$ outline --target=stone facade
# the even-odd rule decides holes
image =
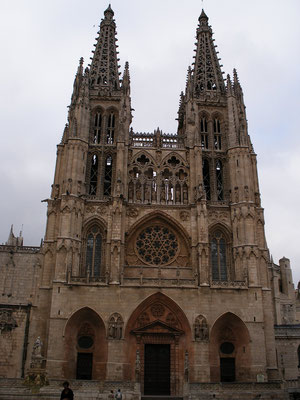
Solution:
[[[68,119],[57,153],[55,176],[48,208],[45,240],[40,248],[27,248],[11,231],[8,243],[0,249],[2,300],[0,306],[1,387],[0,399],[8,395],[29,398],[33,389],[39,392],[39,398],[50,398],[59,394],[58,383],[68,378],[80,398],[106,398],[111,388],[122,387],[125,399],[137,399],[144,395],[165,395],[182,398],[242,398],[287,399],[289,393],[297,394],[300,348],[298,292],[294,290],[289,260],[284,257],[277,267],[270,258],[265,238],[263,210],[261,206],[255,153],[248,133],[243,94],[236,71],[224,81],[206,14],[202,11],[198,21],[195,66],[188,71],[185,93],[181,93],[177,134],[165,134],[159,128],[150,134],[132,131],[129,66],[126,62],[123,78],[119,80],[114,14],[110,6],[105,10],[90,68],[84,68],[81,58],[75,79]],[[28,388],[19,386],[23,377]]]

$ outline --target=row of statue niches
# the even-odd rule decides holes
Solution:
[[[128,188],[128,196],[129,202],[146,203],[152,203],[175,204],[188,204],[188,187],[186,183],[178,183],[175,185],[173,185],[169,182],[158,185],[154,182],[150,182],[142,183],[138,181],[130,181]]]

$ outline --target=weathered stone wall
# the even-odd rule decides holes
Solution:
[[[32,305],[36,305],[38,287],[41,269],[41,263],[42,256],[38,247],[24,247],[0,246],[0,320],[1,324],[0,347],[0,377],[13,378],[24,376],[26,359],[28,358],[28,343],[30,324],[32,309]]]

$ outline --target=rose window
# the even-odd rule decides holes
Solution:
[[[155,265],[164,265],[170,263],[174,259],[177,254],[179,247],[178,241],[176,236],[169,228],[161,226],[156,225],[148,227],[141,232],[138,236],[136,242],[136,250],[138,255],[142,260],[148,264]]]

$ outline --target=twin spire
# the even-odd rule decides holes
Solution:
[[[208,93],[219,94],[225,94],[225,87],[219,59],[217,56],[216,46],[214,44],[214,39],[212,38],[213,32],[208,22],[208,18],[203,9],[198,20],[199,24],[197,30],[197,37],[196,48],[195,62],[193,63],[194,67],[192,73],[192,79],[190,91],[192,91],[193,97],[198,98],[204,96]]]
[[[114,13],[110,5],[104,12],[104,17],[100,24],[99,36],[96,38],[97,42],[95,45],[95,49],[90,68],[90,89],[102,89],[107,88],[110,90],[116,91],[120,90],[119,70],[118,59],[116,31],[116,26],[114,18]]]

